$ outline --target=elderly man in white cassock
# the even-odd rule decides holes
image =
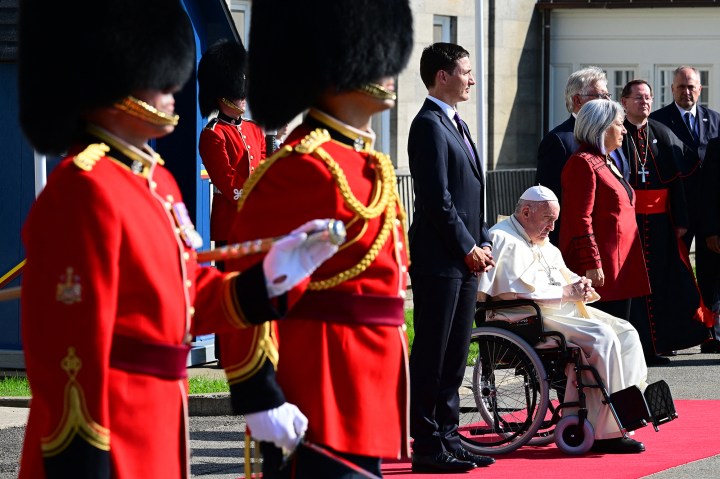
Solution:
[[[559,249],[547,240],[561,209],[558,200],[551,189],[542,186],[533,186],[523,193],[513,214],[490,229],[496,267],[479,278],[479,300],[486,300],[488,295],[497,300],[533,299],[541,308],[545,330],[560,331],[569,342],[581,348],[586,362],[597,370],[610,394],[636,384],[642,391],[646,388],[647,369],[638,333],[630,323],[584,304],[600,299],[588,278],[578,276],[567,269]],[[639,453],[645,450],[644,444],[629,438],[623,438],[609,408],[602,403],[603,397],[598,389],[586,388],[588,419],[595,431],[594,452],[617,453]],[[511,309],[488,311],[488,320],[512,320],[532,316],[532,310]],[[572,379],[568,380],[565,401],[577,401],[577,391]],[[568,371],[568,378],[575,377]],[[595,382],[588,377],[588,384]]]

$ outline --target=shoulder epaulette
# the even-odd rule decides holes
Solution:
[[[204,128],[205,129],[214,130],[215,125],[218,123],[218,117],[211,119]]]
[[[110,151],[110,147],[103,143],[95,143],[87,146],[86,149],[81,152],[74,157],[73,162],[77,167],[85,171],[91,171],[99,160]]]
[[[252,119],[246,118],[243,117],[242,120],[244,122],[255,124],[257,125],[257,122]]]
[[[295,151],[302,154],[310,154],[323,144],[330,141],[331,139],[330,133],[325,129],[318,128],[307,135],[300,143],[295,146]]]

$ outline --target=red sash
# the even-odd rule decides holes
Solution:
[[[326,291],[306,291],[300,300],[292,308],[288,314],[288,321],[293,317],[300,317],[304,319],[312,319],[334,323],[339,323],[363,325],[378,325],[399,326],[404,324],[404,300],[399,297]]]
[[[661,189],[659,190],[635,190],[636,198],[635,211],[639,214],[657,214],[667,212],[668,198],[668,189]]]
[[[166,379],[182,379],[187,377],[187,359],[190,345],[178,345],[146,342],[135,338],[115,334],[113,340],[110,361],[110,367],[129,372],[145,374]]]

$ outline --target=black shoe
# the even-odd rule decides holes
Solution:
[[[591,452],[613,454],[631,454],[640,453],[645,451],[645,447],[643,443],[629,438],[620,437],[618,438],[599,440],[595,440],[591,449]]]
[[[470,452],[463,448],[462,448],[451,453],[455,458],[462,461],[471,462],[478,467],[483,467],[488,466],[495,463],[495,459],[491,457],[479,455]]]
[[[473,469],[476,467],[474,463],[457,459],[448,452],[444,451],[434,455],[424,455],[412,454],[412,472],[465,472]]]
[[[660,355],[662,356],[671,357],[677,356],[678,354],[677,350],[672,350],[670,351],[661,353]]]
[[[701,353],[720,353],[720,340],[714,339],[709,339],[702,343],[700,347]]]
[[[649,366],[660,366],[669,364],[672,361],[667,357],[657,355],[645,356],[646,364]]]

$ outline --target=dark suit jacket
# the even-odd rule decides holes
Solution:
[[[706,154],[703,164],[701,179],[701,196],[704,212],[700,219],[700,229],[701,233],[699,241],[703,241],[707,236],[720,235],[720,188],[718,187],[720,184],[720,137],[711,139],[708,143]]]
[[[720,122],[720,113],[702,106],[697,105],[697,116],[699,139],[698,145],[695,145],[692,135],[678,109],[674,103],[670,104],[650,114],[650,118],[656,120],[670,128],[675,135],[685,144],[685,156],[683,164],[681,166],[681,174],[685,176],[690,174],[701,165],[704,159],[708,141],[712,138],[719,136]]]
[[[413,222],[409,230],[410,252],[412,260],[411,271],[415,273],[460,278],[470,273],[463,260],[473,246],[491,242],[484,219],[484,174],[475,144],[470,140],[475,153],[475,159],[470,153],[453,120],[449,119],[439,106],[427,98],[411,125],[408,142],[409,164],[415,193]],[[465,135],[470,138],[469,132],[464,124]]]
[[[706,153],[708,140],[718,136],[720,127],[720,113],[698,105],[696,120],[698,124],[699,142],[695,144],[691,133],[675,104],[671,103],[652,113],[650,118],[658,121],[668,127],[684,144],[683,155],[680,166],[680,172],[683,180],[690,221],[688,235],[684,238],[687,244],[691,241],[701,220],[701,186],[702,166]]]
[[[542,140],[538,149],[538,157],[536,175],[536,183],[549,188],[557,195],[560,200],[562,191],[561,184],[561,174],[566,162],[570,157],[579,147],[574,135],[575,117],[571,115],[568,119],[549,132]]]

